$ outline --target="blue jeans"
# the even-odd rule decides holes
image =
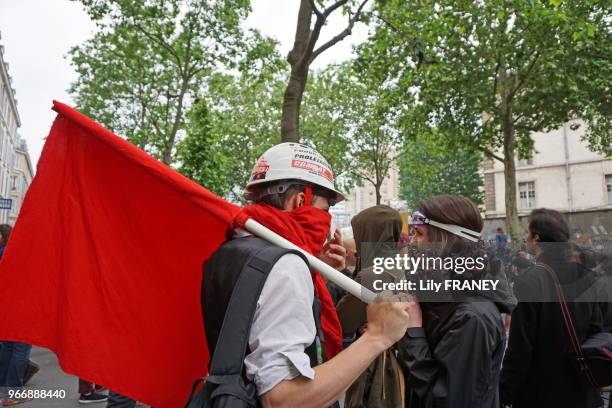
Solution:
[[[0,386],[7,387],[23,387],[23,378],[28,364],[30,352],[32,346],[30,344],[15,342],[2,342],[2,346],[0,349]]]

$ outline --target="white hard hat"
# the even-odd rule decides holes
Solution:
[[[337,202],[346,199],[342,193],[335,189],[334,182],[333,172],[327,160],[315,150],[303,144],[289,142],[276,145],[267,150],[257,161],[251,173],[250,180],[246,187],[247,191],[252,191],[254,186],[275,181],[288,180],[301,180],[322,187],[335,193]]]

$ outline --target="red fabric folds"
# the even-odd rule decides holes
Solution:
[[[51,349],[58,355],[63,370],[159,408],[183,407],[194,379],[205,374],[208,362],[200,305],[201,268],[204,261],[223,241],[239,208],[222,200],[66,105],[54,101],[54,108],[58,113],[39,161],[37,174],[28,192],[0,266],[0,339],[26,342]]]
[[[281,211],[269,205],[260,204],[246,206],[236,218],[239,225],[243,225],[247,218],[251,218],[313,255],[317,256],[325,242],[330,230],[331,216],[328,212],[308,206],[303,206],[291,211]],[[311,271],[314,286],[316,295],[321,302],[321,325],[324,335],[324,345],[327,358],[331,359],[342,350],[342,328],[332,299],[324,279],[319,272]]]

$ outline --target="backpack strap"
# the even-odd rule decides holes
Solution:
[[[266,280],[274,264],[284,255],[292,253],[298,255],[308,264],[304,256],[299,252],[270,245],[255,253],[247,262],[243,268],[233,290],[225,315],[217,343],[209,369],[209,376],[211,380],[220,380],[227,375],[241,375],[248,344],[250,332],[258,300]]]
[[[572,319],[564,294],[562,287],[556,274],[549,265],[540,262],[535,265],[545,270],[552,280],[556,290],[561,312],[568,337],[573,351],[577,358],[581,371],[591,385],[595,387],[598,387],[597,383],[591,372],[590,368],[586,362],[582,351],[580,342],[573,323]]]
[[[188,400],[185,406],[189,408],[195,407],[199,408],[208,406],[210,399],[220,392],[232,395],[246,402],[252,402],[256,397],[254,389],[248,390],[241,386],[244,361],[248,348],[249,336],[258,300],[266,280],[273,267],[282,256],[288,254],[295,254],[301,257],[308,266],[308,261],[300,252],[269,245],[255,252],[244,265],[234,286],[225,314],[217,342],[209,368],[209,375],[199,379],[194,383]],[[204,386],[200,388],[203,382]]]

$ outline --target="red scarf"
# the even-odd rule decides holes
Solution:
[[[309,206],[303,206],[291,211],[282,211],[267,204],[255,204],[244,207],[235,220],[244,220],[251,218],[313,255],[317,257],[329,234],[331,223],[331,216],[328,212]],[[321,315],[321,324],[324,336],[324,345],[327,359],[331,359],[342,350],[342,330],[338,316],[324,279],[319,272],[311,270],[311,274],[315,290],[315,296],[320,300],[322,308]],[[244,223],[237,221],[239,226]]]

